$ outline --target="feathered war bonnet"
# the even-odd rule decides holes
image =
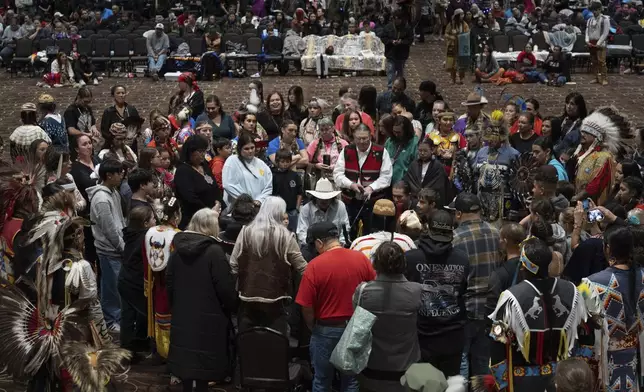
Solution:
[[[619,159],[631,151],[636,141],[636,136],[629,121],[625,117],[619,113],[615,107],[599,107],[583,120],[580,129],[581,132],[589,134],[595,137],[595,141],[589,150],[592,150],[595,146],[599,146],[611,152],[616,159]],[[580,150],[581,146],[577,148]]]
[[[495,110],[490,114],[490,119],[487,123],[487,125],[483,132],[483,137],[486,142],[497,141],[506,141],[508,137],[509,132],[504,120],[503,112],[499,110]]]

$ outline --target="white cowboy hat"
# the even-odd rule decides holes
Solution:
[[[325,178],[321,178],[323,179],[318,180],[314,191],[307,191],[308,194],[314,197],[319,199],[326,200],[332,199],[338,196],[342,192],[339,190],[335,190],[333,186],[329,180]]]

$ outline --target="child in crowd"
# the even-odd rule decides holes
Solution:
[[[217,138],[214,142],[212,146],[215,156],[210,162],[210,166],[211,170],[220,189],[224,190],[223,189],[222,177],[223,167],[226,159],[232,155],[232,145],[231,141],[225,138]]]
[[[292,159],[292,152],[286,149],[281,149],[277,151],[275,160],[277,168],[273,168],[273,195],[281,197],[286,203],[286,210],[289,220],[288,229],[292,232],[296,233],[299,212],[299,208],[301,204],[303,193],[302,181],[298,173],[290,170]]]

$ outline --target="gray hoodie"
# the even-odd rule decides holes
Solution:
[[[86,189],[90,203],[90,218],[93,223],[92,230],[95,246],[98,254],[108,256],[120,258],[124,249],[124,243],[122,231],[126,224],[121,205],[121,198],[118,190],[111,190],[105,186],[100,184]]]
[[[560,194],[550,198],[550,200],[554,207],[555,211],[557,215],[564,211],[566,208],[570,207],[570,203],[566,197]]]

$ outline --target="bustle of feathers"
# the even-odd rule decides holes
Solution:
[[[498,390],[497,385],[496,387],[496,382],[493,376],[488,374],[489,375],[484,375],[474,376],[470,378],[470,383],[472,392],[497,392]]]
[[[50,305],[42,311],[38,310],[26,297],[18,287],[5,282],[0,282],[0,340],[3,344],[3,348],[0,352],[0,363],[7,364],[7,372],[18,378],[25,376],[32,376],[47,362],[51,363],[50,369],[59,369],[62,363],[61,348],[65,341],[72,340],[85,339],[87,334],[82,328],[88,317],[87,310],[90,300],[79,300],[59,311],[57,306]]]
[[[619,159],[633,152],[637,143],[636,133],[632,127],[630,122],[613,106],[605,106],[596,109],[582,121],[581,130],[587,127],[595,129],[599,129],[603,136],[603,141],[599,144],[612,153],[615,158]]]
[[[464,148],[456,152],[455,160],[454,177],[454,184],[459,192],[472,192],[474,180],[468,160],[467,152]]]
[[[513,159],[506,174],[510,189],[516,199],[520,201],[525,208],[530,203],[528,202],[532,195],[533,184],[536,173],[537,166],[531,152],[526,152]]]
[[[64,361],[64,367],[71,375],[75,385],[79,388],[81,392],[99,392],[106,391],[106,387],[107,383],[113,375],[125,369],[124,362],[128,361],[131,357],[131,351],[114,346],[97,349],[93,346],[82,342],[72,342],[64,345],[62,350]]]
[[[467,383],[465,377],[458,375],[456,376],[452,376],[447,379],[447,382],[448,386],[445,392],[466,392],[467,390]]]
[[[45,184],[46,176],[44,165],[41,163],[33,164],[28,160],[12,165],[2,162],[0,165],[0,230],[2,230],[5,220],[14,216],[17,209],[32,213],[38,212],[41,202],[40,193]]]
[[[47,211],[42,215],[29,233],[26,245],[30,244],[40,240],[43,252],[41,256],[40,264],[36,278],[36,286],[38,294],[38,308],[45,308],[50,301],[51,296],[48,277],[61,267],[63,258],[64,234],[68,227],[77,221],[80,225],[85,220],[60,211]]]

